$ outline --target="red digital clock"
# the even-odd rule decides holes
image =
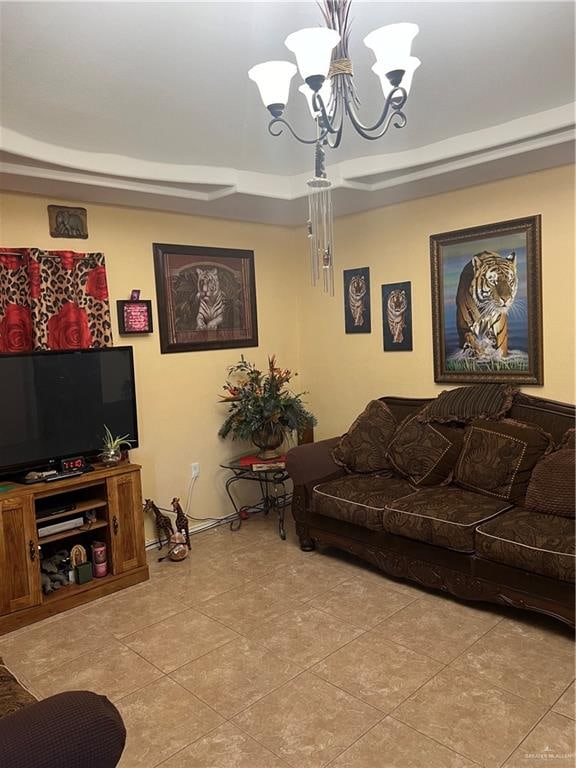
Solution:
[[[62,459],[60,463],[61,468],[61,472],[65,473],[68,472],[80,472],[86,470],[86,462],[84,457],[71,457],[73,458]]]

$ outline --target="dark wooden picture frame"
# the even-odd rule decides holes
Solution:
[[[371,313],[370,280],[369,267],[343,270],[345,332],[348,334],[371,333]]]
[[[402,282],[382,285],[382,310],[383,332],[383,351],[413,351],[412,316],[411,283],[408,281]]]
[[[117,307],[118,325],[120,335],[138,335],[149,334],[153,332],[152,308],[152,304],[150,300],[118,300],[116,303]]]
[[[161,350],[163,354],[190,351],[258,346],[257,310],[254,259],[253,251],[233,249],[153,243],[153,247]]]
[[[542,305],[541,272],[541,215],[527,217],[433,235],[430,240],[434,361],[434,377],[436,382],[508,382],[516,384],[543,384]]]
[[[87,220],[87,209],[80,207],[74,207],[54,205],[47,205],[48,212],[50,235],[54,238],[63,238],[88,239]]]

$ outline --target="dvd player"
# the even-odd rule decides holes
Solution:
[[[77,504],[73,503],[68,503],[66,504],[57,504],[51,507],[37,508],[36,515],[36,520],[42,520],[50,517],[54,515],[66,512],[75,510]]]

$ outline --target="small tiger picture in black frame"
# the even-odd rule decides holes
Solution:
[[[369,267],[343,270],[344,288],[344,304],[345,330],[346,334],[371,333],[371,327],[370,280]]]
[[[412,330],[411,282],[401,282],[382,285],[383,342],[384,351],[413,351]]]

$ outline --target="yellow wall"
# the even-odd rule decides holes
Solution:
[[[544,387],[522,387],[525,391],[563,401],[574,402],[574,167],[559,168],[425,198],[337,219],[335,229],[337,274],[335,300],[328,298],[303,283],[300,319],[303,339],[301,366],[311,393],[310,403],[319,420],[317,437],[326,437],[343,432],[369,399],[383,395],[430,396],[453,385],[434,384],[432,343],[429,238],[432,234],[542,213],[542,247],[544,350]],[[382,327],[381,284],[411,280],[413,315],[413,352],[383,352]],[[372,310],[372,334],[363,335],[344,334],[342,268],[370,267]],[[301,249],[306,247],[304,237],[300,236]]]
[[[141,448],[131,451],[131,458],[143,466],[143,493],[165,507],[174,495],[186,498],[191,462],[200,461],[200,475],[195,484],[190,511],[196,517],[222,516],[233,511],[224,491],[225,471],[217,467],[222,460],[246,451],[247,445],[218,438],[217,433],[227,409],[217,401],[229,366],[235,363],[243,352],[249,360],[265,366],[267,354],[276,353],[282,366],[299,370],[299,348],[297,328],[297,296],[303,279],[295,267],[292,247],[293,231],[285,228],[92,204],[87,204],[89,239],[84,241],[51,238],[48,231],[47,204],[75,204],[68,201],[5,193],[0,198],[0,245],[13,247],[35,246],[50,249],[60,248],[104,252],[106,257],[115,345],[130,344],[134,349]],[[254,251],[260,348],[231,349],[160,355],[152,249],[152,242],[160,242],[247,249]],[[143,298],[152,298],[155,333],[142,337],[120,337],[117,332],[115,300],[129,297],[131,288],[141,288]],[[253,488],[240,489],[242,499],[253,496]],[[153,527],[147,521],[147,539],[154,538]]]
[[[226,409],[217,402],[227,367],[237,361],[242,349],[160,355],[158,334],[134,339],[116,334],[115,299],[127,298],[132,288],[141,288],[143,298],[155,296],[151,242],[162,242],[252,249],[255,253],[260,347],[243,350],[248,358],[263,365],[268,353],[276,353],[282,365],[301,371],[296,387],[310,390],[308,402],[320,421],[315,435],[320,438],[343,432],[369,399],[386,394],[427,397],[446,387],[434,384],[433,375],[429,250],[429,234],[542,213],[544,331],[544,387],[523,388],[557,400],[574,401],[574,168],[569,166],[462,190],[341,218],[336,221],[336,297],[332,299],[308,285],[307,244],[302,227],[294,229],[100,205],[87,204],[90,239],[81,242],[49,238],[46,204],[71,202],[16,194],[0,195],[0,245],[104,251],[106,257],[116,344],[132,343],[135,355],[141,448],[132,452],[133,460],[143,464],[143,493],[165,506],[174,495],[186,496],[191,461],[200,461],[201,473],[193,492],[191,514],[199,517],[222,516],[231,510],[222,485],[227,476],[218,463],[248,447],[216,437]],[[413,352],[382,352],[380,285],[411,280],[413,305]],[[371,267],[372,329],[371,335],[345,335],[343,313],[342,268]],[[249,498],[250,488],[241,490],[242,499]],[[154,321],[157,328],[157,309],[153,300]],[[148,539],[154,535],[148,522]]]

